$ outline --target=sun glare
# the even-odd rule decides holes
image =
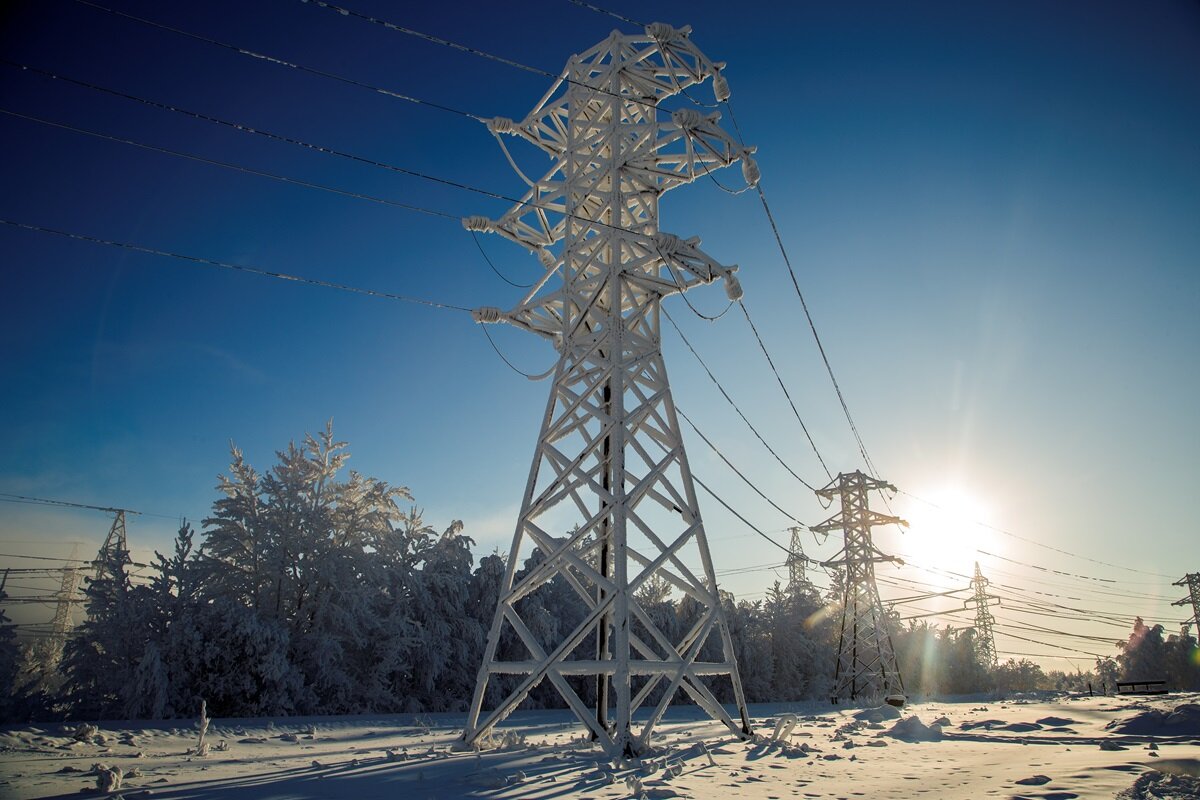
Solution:
[[[972,494],[958,487],[949,487],[919,495],[926,502],[914,501],[906,511],[909,526],[906,538],[906,544],[914,562],[919,565],[968,574],[972,573],[974,561],[978,558],[977,550],[982,549],[994,552],[991,532],[987,527],[991,517],[989,509]]]

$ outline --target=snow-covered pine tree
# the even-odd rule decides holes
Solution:
[[[21,657],[14,626],[5,613],[5,608],[0,608],[0,723],[14,721],[19,707],[17,680]],[[0,606],[6,601],[8,594],[0,589]]]
[[[140,621],[134,593],[147,591],[132,587],[127,570],[130,559],[127,551],[113,550],[105,555],[105,561],[96,563],[98,578],[85,578],[86,618],[76,629],[64,647],[62,669],[67,677],[63,698],[74,716],[89,719],[122,717],[126,703],[134,691],[133,676],[146,644],[145,630]]]

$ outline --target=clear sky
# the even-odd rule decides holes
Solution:
[[[1194,517],[1200,376],[1200,8],[1194,3],[693,3],[608,1],[607,7],[640,20],[693,25],[695,42],[712,58],[725,61],[739,125],[758,153],[765,189],[836,375],[880,475],[913,495],[966,509],[949,521],[903,493],[891,507],[914,522],[908,533],[880,530],[878,544],[928,567],[968,574],[976,557],[994,581],[1081,600],[1053,602],[1174,621],[1185,615],[1154,598],[1183,596],[1169,581],[1200,566]],[[435,526],[461,517],[483,553],[509,543],[548,385],[525,380],[505,367],[467,315],[283,282],[1,226],[0,403],[10,427],[0,454],[0,492],[140,509],[128,532],[137,558],[166,547],[178,516],[204,517],[233,440],[263,470],[276,450],[332,419],[358,470],[410,488]],[[465,306],[512,304],[520,293],[495,276],[458,222],[190,161],[1,114],[0,218]],[[4,60],[512,196],[524,188],[481,123],[255,58],[67,0],[5,4],[0,40]],[[522,117],[545,92],[550,80],[294,0],[166,4],[135,0],[105,0],[127,14],[482,116]],[[0,109],[460,216],[502,214],[506,202],[268,140],[0,64]],[[663,198],[663,229],[700,237],[716,259],[740,265],[746,301],[833,473],[862,465],[755,193],[732,196],[700,181]],[[624,23],[563,0],[457,4],[354,1],[352,8],[551,72]],[[826,479],[738,312],[705,323],[675,297],[666,306],[752,421],[801,475],[820,486]],[[830,514],[756,442],[669,328],[663,344],[677,402],[757,485],[804,523]],[[0,553],[67,556],[74,540],[88,558],[108,528],[104,515],[0,503]],[[685,436],[695,472],[756,524],[786,544],[789,521],[748,490],[689,429]],[[780,563],[782,554],[702,497],[718,571]],[[555,357],[548,345],[514,329],[492,328],[498,345],[518,367],[541,373]],[[537,260],[496,236],[480,241],[498,269],[522,283],[535,275]],[[723,588],[757,597],[778,574],[763,569],[726,575]],[[956,587],[960,579],[886,566],[880,575]],[[1055,548],[1144,572],[1099,565],[973,525],[975,519]],[[720,287],[703,287],[688,296],[705,313],[725,306]],[[1001,638],[1001,651],[1051,653],[1050,647]],[[1025,564],[1116,581],[1095,594],[1096,581],[1036,571]],[[1123,633],[1075,620],[1064,626],[1085,636]],[[805,537],[810,554],[830,558],[837,544]],[[1080,639],[1045,639],[1094,653],[1109,647]],[[888,597],[916,593],[885,584]],[[0,566],[35,564],[6,555]]]

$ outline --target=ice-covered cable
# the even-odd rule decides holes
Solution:
[[[0,218],[0,224],[22,229],[159,256],[282,280],[300,283],[386,299],[444,309],[470,313],[471,308],[383,291],[368,289],[317,279],[189,255],[71,232]]]

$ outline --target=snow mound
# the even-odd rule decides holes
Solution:
[[[1200,800],[1200,778],[1183,775],[1174,775],[1152,770],[1140,775],[1132,786],[1117,795],[1118,800]]]
[[[885,705],[877,707],[862,709],[853,715],[854,719],[867,722],[878,723],[888,719],[899,719],[902,715],[901,710],[897,707],[890,705]]]
[[[1049,716],[1036,720],[1037,724],[1048,727],[1062,727],[1077,724],[1075,720],[1069,718],[1053,716]]]
[[[882,735],[910,742],[931,741],[940,741],[942,737],[941,725],[926,725],[915,715],[903,719]]]
[[[1154,709],[1144,711],[1125,720],[1115,721],[1105,727],[1121,734],[1169,736],[1200,736],[1200,704],[1182,704],[1170,711],[1165,711]]]
[[[993,728],[1005,725],[1004,720],[998,719],[989,719],[980,721],[970,722],[971,721],[961,723],[959,727],[963,730],[972,730],[978,728],[982,728],[989,731]]]

